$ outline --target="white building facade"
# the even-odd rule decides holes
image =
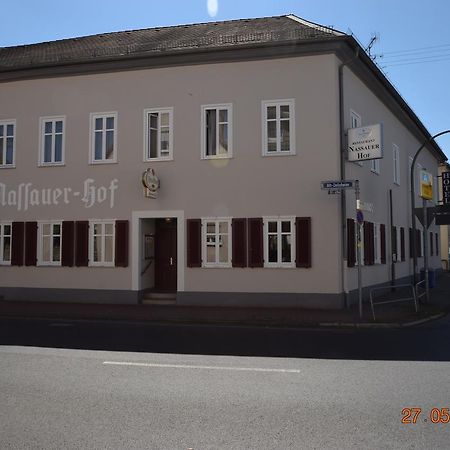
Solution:
[[[412,272],[408,173],[413,154],[430,134],[352,37],[290,16],[125,32],[0,50],[0,285],[0,296],[7,300],[42,300],[138,304],[147,291],[174,292],[178,304],[217,305],[292,306],[316,308],[341,308],[352,302],[357,288],[354,245],[356,204],[353,190],[332,196],[319,187],[322,180],[359,179],[362,200],[372,206],[365,213],[363,282],[366,289],[391,282],[408,280]],[[384,158],[359,164],[346,161],[346,129],[382,123]],[[424,167],[436,177],[444,155],[437,144],[429,145],[418,159],[417,170]],[[429,227],[431,268],[440,268],[438,228]],[[150,189],[143,188],[143,173]]]

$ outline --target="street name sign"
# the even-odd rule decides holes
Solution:
[[[330,181],[322,181],[321,184],[321,189],[327,190],[348,189],[354,188],[354,181],[352,180],[340,180],[332,181],[334,180]]]

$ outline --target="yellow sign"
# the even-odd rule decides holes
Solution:
[[[424,170],[420,170],[420,197],[421,197],[428,200],[432,200],[433,198],[433,179],[432,175]]]

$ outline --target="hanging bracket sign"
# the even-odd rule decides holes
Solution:
[[[383,147],[382,124],[376,124],[363,127],[348,129],[348,161],[359,161],[383,158]]]

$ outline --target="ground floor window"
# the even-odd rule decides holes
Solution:
[[[231,218],[202,218],[202,259],[204,267],[231,267]]]
[[[62,236],[61,221],[56,222],[43,222],[39,223],[39,246],[38,261],[40,265],[61,265],[61,250]]]
[[[266,217],[264,220],[264,255],[265,267],[295,267],[295,217]]]
[[[12,229],[12,225],[9,221],[9,223],[0,223],[0,264],[9,265],[11,262],[11,249]]]
[[[91,266],[114,266],[114,253],[115,231],[114,221],[90,221],[90,256],[89,260]]]

